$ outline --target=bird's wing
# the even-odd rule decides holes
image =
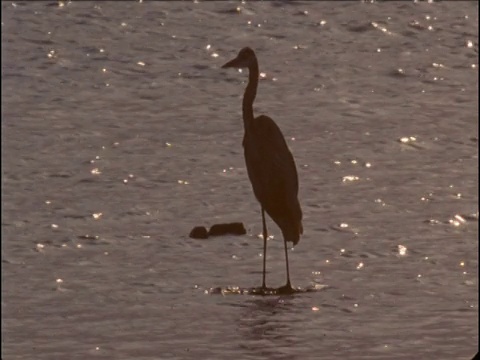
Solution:
[[[254,143],[255,169],[253,171],[256,182],[260,183],[262,188],[262,193],[283,197],[294,197],[296,200],[298,193],[298,177],[294,159],[287,145],[284,137],[281,131],[274,121],[269,117],[262,115],[254,120],[252,132],[254,137],[252,143]]]
[[[269,215],[282,230],[285,241],[290,241],[296,244],[299,240],[299,236],[302,232],[302,213],[298,199],[298,177],[294,160],[281,131],[271,118],[264,116],[260,116],[254,120],[244,139],[245,156],[248,173],[256,197]]]

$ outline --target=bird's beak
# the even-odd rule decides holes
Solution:
[[[222,68],[238,68],[242,67],[240,66],[238,58],[236,58],[232,60],[223,65]]]

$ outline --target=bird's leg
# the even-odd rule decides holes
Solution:
[[[282,291],[293,291],[290,280],[289,271],[288,250],[287,252],[287,241],[284,240],[285,255],[286,261],[286,265],[287,281],[286,285],[281,288]]]
[[[265,213],[263,208],[263,206],[261,210],[262,214],[263,234],[264,245],[263,258],[263,274],[262,289],[265,290],[266,288],[266,261],[267,241],[267,237],[268,237],[265,219]]]

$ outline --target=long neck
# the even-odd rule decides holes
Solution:
[[[248,131],[249,125],[254,119],[253,110],[253,103],[255,99],[258,85],[259,72],[258,63],[255,57],[251,66],[249,66],[249,81],[245,91],[242,105],[243,117],[244,121],[245,131]]]

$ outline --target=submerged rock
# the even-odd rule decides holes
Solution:
[[[204,239],[208,238],[208,234],[207,229],[203,226],[197,226],[192,229],[189,235],[191,238],[200,239]]]
[[[246,230],[243,224],[244,223],[236,222],[235,223],[217,224],[213,225],[210,229],[208,233],[209,236],[217,236],[229,234],[236,235],[242,235],[246,234]]]
[[[303,288],[299,287],[283,286],[278,288],[256,287],[246,288],[242,288],[237,286],[233,286],[210,288],[209,290],[205,290],[205,294],[209,294],[216,295],[214,294],[229,295],[255,295],[266,296],[291,295],[312,292],[317,292],[325,290],[330,287],[327,285],[315,284]]]

